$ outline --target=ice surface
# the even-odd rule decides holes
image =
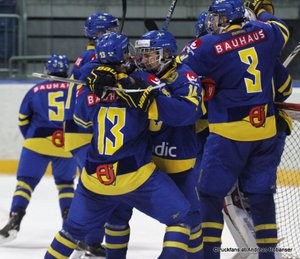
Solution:
[[[33,193],[31,201],[21,225],[21,229],[16,239],[0,246],[0,259],[42,259],[46,251],[54,236],[61,226],[61,222],[56,188],[52,177],[45,176],[37,187]],[[156,259],[160,253],[163,236],[164,226],[155,220],[135,210],[130,223],[131,227],[131,236],[127,259]],[[10,205],[16,182],[15,176],[11,176],[0,174],[0,227],[2,228],[7,222]],[[236,247],[235,243],[225,226],[223,233],[223,247]],[[227,259],[232,258],[234,253],[223,253],[221,259]]]

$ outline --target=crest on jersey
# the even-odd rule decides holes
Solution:
[[[152,74],[149,74],[147,80],[149,82],[154,84],[155,85],[159,85],[161,82],[159,78]]]
[[[78,57],[74,64],[75,67],[79,67],[83,59],[82,57]]]
[[[202,43],[202,40],[199,38],[196,39],[196,40],[191,43],[189,47],[190,47],[190,51],[197,49]]]
[[[198,77],[194,72],[188,71],[190,72],[185,72],[186,77],[189,81],[193,83],[197,83],[198,79]]]

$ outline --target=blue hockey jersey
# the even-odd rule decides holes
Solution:
[[[238,25],[234,25],[230,26],[228,31],[222,34],[206,35],[196,40],[190,44],[187,55],[182,55],[181,60],[191,66],[197,74],[209,77],[215,80],[216,84],[216,90],[214,98],[208,102],[208,109],[209,131],[218,134],[230,139],[241,141],[250,141],[270,138],[276,134],[276,129],[274,112],[272,80],[275,64],[281,50],[287,41],[289,36],[288,27],[280,20],[274,17],[272,21],[265,23],[258,21],[252,21],[247,23],[242,27]]]
[[[67,97],[68,83],[53,81],[43,81],[32,87],[26,94],[22,101],[19,111],[19,127],[25,139],[23,145],[24,147],[41,154],[50,155],[60,157],[72,157],[71,153],[64,151],[64,136],[63,131],[64,105]]]

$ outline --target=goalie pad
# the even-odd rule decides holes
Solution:
[[[240,190],[237,183],[234,187],[224,199],[224,204],[223,213],[224,219],[229,230],[239,249],[239,252],[232,259],[258,259],[258,247],[256,243],[254,227],[249,205],[247,199],[244,194]],[[275,259],[282,259],[282,256],[280,252],[275,252]]]
[[[239,258],[256,259],[258,258],[257,248],[255,237],[254,227],[252,219],[250,214],[246,207],[248,207],[245,196],[243,197],[238,188],[237,184],[234,189],[225,197],[224,202],[223,216],[228,228],[232,235],[237,245],[240,250],[238,253]]]

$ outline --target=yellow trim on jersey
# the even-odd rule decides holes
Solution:
[[[105,234],[108,234],[110,236],[125,236],[130,234],[130,229],[128,228],[124,230],[121,231],[113,230],[105,228]]]
[[[223,230],[224,225],[220,223],[214,222],[203,222],[201,226],[202,226],[202,230],[204,228],[213,228]]]
[[[85,128],[88,128],[93,126],[93,122],[91,121],[84,121],[78,117],[74,114],[73,115],[73,119],[75,122],[77,124]]]
[[[60,243],[72,249],[74,249],[78,246],[73,242],[60,235],[60,233],[57,233],[55,237],[56,240]]]
[[[196,160],[196,158],[186,159],[176,160],[168,159],[160,157],[153,155],[153,160],[154,162],[160,170],[164,171],[167,173],[178,173],[183,172],[190,169],[194,167]]]
[[[199,133],[205,130],[209,126],[208,124],[208,120],[206,119],[198,119],[200,120],[196,121],[196,133]]]
[[[73,198],[74,197],[74,193],[61,193],[63,194],[59,194],[59,199],[68,198]]]
[[[166,232],[175,232],[184,234],[189,236],[190,234],[190,229],[186,227],[178,226],[170,226],[166,228]]]
[[[260,224],[262,225],[258,225],[254,227],[254,230],[257,231],[268,230],[272,230],[277,229],[277,225],[275,224]]]
[[[57,187],[56,188],[59,190],[61,190],[65,188],[72,188],[75,186],[72,184],[59,184],[55,186]]]
[[[163,242],[163,247],[179,248],[180,249],[187,251],[188,249],[188,248],[187,244],[181,243],[182,242],[170,241],[167,241]]]
[[[95,49],[95,45],[93,44],[88,44],[86,49],[89,50],[94,50]]]
[[[68,256],[64,256],[64,255],[60,253],[55,250],[50,246],[47,251],[48,251],[48,253],[52,255],[54,258],[61,259],[66,259],[70,258]]]
[[[156,132],[160,131],[163,124],[163,122],[162,121],[154,120],[150,120],[149,123],[149,130],[152,132]]]
[[[52,136],[45,138],[35,138],[25,139],[23,143],[23,147],[38,153],[40,154],[54,156],[58,157],[71,158],[72,156],[73,155],[69,152],[65,152],[64,147],[56,147],[52,142]]]
[[[121,244],[111,244],[106,242],[105,244],[105,248],[106,247],[110,249],[120,249],[127,248],[128,246],[128,242]]]
[[[292,93],[292,89],[291,84],[290,85],[292,79],[290,75],[289,75],[286,81],[285,82],[278,90],[279,93],[283,93],[284,96],[290,95]],[[288,92],[283,92],[286,90],[287,90],[288,87]]]
[[[115,182],[111,185],[107,185],[101,184],[97,178],[97,174],[95,173],[88,175],[84,167],[81,175],[81,179],[84,186],[89,190],[93,192],[98,194],[109,195],[121,195],[135,190],[147,181],[147,180],[153,173],[156,167],[154,163],[151,162],[141,167],[136,171],[117,176]],[[116,162],[113,168],[117,167]]]
[[[219,237],[204,236],[203,239],[204,242],[208,242],[212,243],[221,242],[221,238]]]
[[[31,198],[32,197],[25,192],[23,191],[17,191],[15,192],[14,192],[13,196],[21,196],[29,201],[30,201]]]
[[[27,118],[28,117],[30,116],[25,114],[19,113],[19,119],[23,120]]]
[[[194,233],[191,233],[190,236],[190,240],[194,240],[197,239],[202,236],[202,227],[200,230]]]
[[[256,239],[256,243],[259,244],[276,244],[278,243],[278,239],[276,238],[264,238],[260,239]]]
[[[237,141],[253,141],[265,139],[275,136],[276,132],[276,127],[275,116],[271,116],[266,118],[265,125],[261,127],[257,128],[254,127],[250,124],[248,116],[242,121],[231,122],[217,123],[209,123],[209,131],[230,139]]]
[[[265,23],[273,24],[277,25],[279,28],[281,32],[283,37],[284,37],[284,40],[285,44],[286,44],[290,36],[289,29],[283,24],[277,21],[273,20],[269,21],[268,21]]]
[[[125,73],[118,73],[117,76],[117,80],[122,80],[120,79],[128,78],[128,75]]]
[[[199,97],[198,96],[194,96],[190,95],[192,96],[183,96],[183,98],[184,98],[191,102],[197,106],[199,105]],[[201,105],[202,107],[202,104]]]
[[[150,106],[148,110],[148,117],[149,119],[158,120],[158,109],[157,104],[155,99],[154,99]]]
[[[20,114],[19,113],[19,117],[18,126],[24,126],[29,124],[30,122],[29,118],[28,117],[28,116]]]
[[[31,192],[33,192],[32,188],[30,187],[31,186],[26,183],[22,181],[17,181],[17,186],[19,186]]]
[[[90,143],[91,143],[92,135],[93,137],[92,133],[69,133],[65,132],[64,137],[65,142],[64,145],[64,150],[67,151],[71,151],[75,149],[79,148]]]
[[[189,247],[188,250],[189,253],[196,253],[202,250],[204,246],[203,241],[199,246],[195,247],[191,248],[193,247]]]

